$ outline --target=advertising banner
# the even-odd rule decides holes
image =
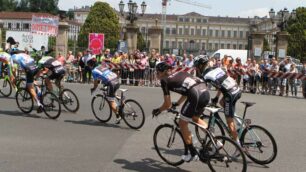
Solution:
[[[90,33],[89,36],[89,44],[88,48],[92,50],[92,54],[100,54],[101,50],[105,49],[104,48],[104,34],[98,33]]]
[[[58,33],[58,29],[59,19],[57,16],[51,17],[53,16],[39,16],[33,15],[32,17],[31,28],[31,32],[37,34],[52,36],[57,36]]]

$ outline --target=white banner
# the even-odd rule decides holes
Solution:
[[[7,41],[8,37],[13,37],[16,42],[19,42],[19,46],[18,49],[23,50],[26,46],[31,52],[31,49],[29,49],[30,45],[34,48],[38,50],[42,49],[41,48],[41,46],[45,46],[47,50],[48,44],[48,36],[46,35],[42,35],[32,34],[31,32],[17,31],[6,31],[6,39]]]

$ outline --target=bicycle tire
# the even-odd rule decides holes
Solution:
[[[6,78],[2,79],[0,79],[0,80],[4,82],[0,82],[2,88],[0,89],[0,93],[5,97],[9,97],[11,95],[12,91],[12,86],[10,81]]]
[[[60,98],[61,102],[66,109],[70,112],[74,113],[78,111],[79,109],[79,102],[78,98],[74,92],[72,90],[68,89],[67,90],[66,88],[62,90],[60,94]],[[76,104],[76,107],[74,107],[71,105]],[[69,106],[70,104],[71,106]],[[67,96],[68,95],[70,96]],[[75,98],[72,98],[73,97]]]
[[[259,164],[263,165],[268,164],[274,161],[277,155],[277,145],[275,140],[271,133],[266,129],[260,126],[256,125],[250,125],[249,127],[244,129],[242,133],[240,141],[242,146],[247,150],[245,153],[251,160],[258,164]],[[259,151],[263,151],[261,148],[263,144],[261,139],[258,143],[256,141],[256,146],[259,146],[259,148],[255,147],[255,149],[250,151],[249,152],[250,148],[248,145],[251,144],[247,142],[247,134],[252,131],[254,131],[254,129],[263,131],[264,134],[269,138],[270,142],[271,145],[272,143],[272,152],[271,156],[266,156],[269,157],[264,159],[256,158],[256,157],[254,153],[259,152],[255,150],[258,149]],[[258,137],[258,133],[254,133],[257,135]],[[260,152],[258,153],[262,153],[264,152]],[[260,156],[258,157],[262,157],[264,156]],[[255,144],[250,143],[253,145]],[[262,139],[262,138],[263,137],[259,138]],[[259,150],[260,149],[262,150]]]
[[[217,150],[215,154],[209,156],[207,163],[212,172],[222,171],[226,171],[245,172],[247,171],[247,163],[246,158],[243,152],[238,144],[230,138],[222,136],[217,136],[213,138],[223,143],[223,147]],[[211,140],[206,144],[206,148],[210,148],[212,146],[212,142]],[[237,166],[241,166],[242,164],[242,166],[239,170]],[[232,165],[234,165],[236,164],[238,165],[233,167]],[[232,145],[232,150],[227,148],[231,148]],[[234,169],[228,169],[232,167]],[[239,154],[236,153],[237,150]]]
[[[15,97],[18,108],[24,113],[28,114],[29,113],[33,110],[34,106],[34,102],[31,95],[27,89],[25,88],[21,88],[16,92],[16,96]],[[28,101],[30,104],[29,105],[24,107],[23,105],[25,101]]]
[[[96,119],[103,123],[107,122],[111,119],[112,113],[111,107],[109,103],[103,95],[99,94],[92,98],[91,104],[91,108],[94,115]],[[98,103],[98,109],[95,108],[95,103]],[[108,112],[102,112],[100,111],[105,110],[107,109],[110,111]],[[108,107],[105,107],[106,106]],[[105,118],[102,118],[103,117]]]
[[[169,124],[164,124],[159,126],[155,129],[155,131],[153,137],[154,146],[160,158],[165,162],[170,165],[174,166],[178,166],[184,163],[184,160],[181,159],[181,155],[189,153],[186,145],[183,139],[181,132],[176,128],[173,130],[174,128],[174,126]],[[160,132],[165,134],[166,130],[166,129],[170,129],[170,133],[169,135],[164,135],[165,141],[165,148],[162,148],[161,145],[163,143],[159,143],[159,140],[162,140],[160,134],[161,136]],[[171,153],[175,159],[176,160],[170,160],[170,157],[166,158],[167,152],[171,157]],[[174,132],[174,136],[171,138],[171,131],[175,131]],[[179,147],[172,150],[168,150],[174,147],[172,146],[177,146]],[[172,142],[170,146],[166,144],[169,143]],[[179,142],[174,142],[177,141]]]
[[[210,123],[209,122],[210,116],[208,115],[203,114],[199,117],[203,120],[207,122],[209,128],[213,128],[213,131],[215,132],[210,131],[216,136],[218,135],[222,136],[225,136],[225,132],[222,126],[218,120],[215,120],[215,125],[213,126],[212,127]],[[203,132],[200,132],[200,130],[198,126],[195,126],[195,133],[199,141],[203,141],[206,136],[207,133]]]
[[[124,101],[124,105],[122,111],[122,117],[124,121],[129,127],[133,129],[137,129],[141,128],[144,124],[145,120],[145,115],[143,110],[140,104],[136,101],[132,99],[127,99],[129,100]],[[136,119],[140,119],[139,123],[134,124],[135,121],[136,123]]]
[[[42,102],[41,102],[43,105],[43,110],[47,117],[51,118],[52,119],[56,119],[60,116],[61,112],[61,105],[59,100],[55,94],[51,92],[46,92],[42,97]]]

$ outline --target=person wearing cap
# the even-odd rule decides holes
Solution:
[[[82,58],[83,64],[84,62],[83,78],[83,83],[88,82],[86,83],[90,83],[91,77],[91,70],[88,66],[87,63],[88,59],[91,59],[92,58],[91,49],[87,49],[84,53],[84,56]]]

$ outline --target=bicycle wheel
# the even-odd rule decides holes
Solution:
[[[45,115],[52,119],[55,119],[59,117],[61,113],[61,107],[60,102],[56,95],[50,92],[47,92],[43,95],[42,100],[43,108]]]
[[[12,90],[12,86],[10,82],[7,78],[3,78],[5,79],[0,79],[0,93],[5,97],[9,97],[11,94]]]
[[[112,113],[111,107],[109,103],[104,96],[99,94],[92,98],[91,107],[93,113],[96,119],[100,121],[101,122],[107,122],[111,119]]]
[[[181,133],[178,129],[173,126],[169,124],[164,124],[157,127],[154,133],[153,140],[155,149],[162,160],[171,165],[176,166],[183,164],[185,162],[181,159],[181,155],[187,154],[188,152],[187,147],[184,141]]]
[[[141,106],[137,101],[131,99],[124,101],[124,106],[122,112],[123,113],[122,115],[123,119],[128,126],[133,129],[138,129],[142,127],[145,121],[145,117],[144,112]]]
[[[29,113],[33,110],[34,106],[34,102],[31,95],[30,95],[29,91],[25,88],[22,88],[18,90],[16,94],[16,102],[18,107],[21,111],[25,113]]]
[[[250,159],[256,163],[264,165],[264,164],[268,164],[272,162],[276,158],[277,154],[277,145],[275,141],[275,140],[270,132],[264,128],[260,126],[254,125],[250,125],[249,127],[244,129],[241,136],[240,140],[241,144],[246,150],[246,154]]]
[[[74,113],[78,111],[79,107],[79,101],[76,95],[72,90],[68,89],[64,89],[61,91],[60,98],[61,102],[65,108],[69,111]]]
[[[213,126],[210,122],[210,125],[209,123],[210,116],[208,115],[202,114],[200,118],[206,122],[209,126],[211,133],[212,133],[216,136],[225,136],[225,132],[222,126],[218,120],[215,120],[215,124]],[[197,126],[195,126],[195,133],[199,141],[201,141],[205,139],[207,133],[203,131]]]
[[[16,87],[17,85],[18,90],[20,88],[26,88],[26,79],[24,78],[20,78],[17,82]]]
[[[208,155],[209,157],[207,163],[211,171],[219,172],[220,171],[229,171],[242,172],[246,172],[247,170],[247,164],[245,156],[239,145],[235,142],[229,138],[222,136],[217,136],[213,139],[222,143],[223,143],[223,147],[216,150],[216,152],[212,155]],[[214,147],[211,140],[207,143],[206,148],[210,149]]]

